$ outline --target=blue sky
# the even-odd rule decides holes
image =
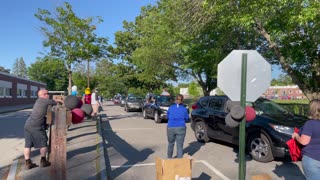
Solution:
[[[139,15],[141,7],[150,4],[154,5],[157,0],[66,0],[2,0],[0,7],[0,20],[1,24],[0,33],[0,65],[8,69],[12,69],[15,59],[22,57],[28,67],[37,59],[35,58],[42,55],[38,52],[46,52],[42,45],[42,42],[45,38],[39,29],[43,24],[33,15],[37,13],[38,8],[49,10],[51,12],[55,12],[56,7],[63,6],[63,2],[69,2],[72,6],[73,10],[78,17],[82,18],[100,16],[104,21],[97,26],[97,30],[95,32],[98,36],[109,37],[109,44],[112,44],[114,40],[114,33],[122,29],[122,22],[125,20],[130,21],[134,21],[135,17]]]
[[[39,28],[44,25],[33,15],[37,12],[38,8],[49,10],[51,12],[55,12],[56,7],[63,6],[63,4],[66,0],[2,0],[0,8],[0,21],[1,25],[0,32],[0,65],[8,69],[12,69],[15,59],[22,57],[24,60],[27,66],[35,62],[37,56],[41,56],[40,52],[46,52],[42,45],[42,42],[45,38]],[[105,21],[99,24],[95,33],[99,36],[108,37],[109,39],[109,44],[112,44],[114,40],[114,33],[117,31],[122,30],[122,23],[124,20],[129,21],[133,21],[138,14],[139,16],[141,7],[150,4],[154,5],[157,0],[67,0],[71,4],[76,15],[82,18],[100,16]],[[272,77],[277,77],[280,72],[279,68],[273,66]]]

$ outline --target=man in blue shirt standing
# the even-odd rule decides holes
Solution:
[[[183,146],[186,133],[186,126],[185,122],[189,121],[189,116],[187,108],[182,104],[183,100],[183,95],[179,94],[176,96],[176,100],[175,104],[171,105],[168,110],[167,112],[168,122],[167,127],[167,131],[168,147],[167,156],[168,158],[172,158],[174,147],[175,142],[176,142],[177,148],[177,158],[182,158],[183,154]]]

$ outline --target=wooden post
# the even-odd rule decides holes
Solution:
[[[54,121],[51,126],[51,152],[50,156],[51,161],[50,172],[50,178],[53,180],[66,180],[66,143],[67,123],[66,125],[67,119],[67,110],[65,107],[57,106],[56,107],[54,112],[55,116]]]
[[[52,107],[53,106],[49,105],[47,111],[47,116],[46,114],[47,120],[46,118],[46,123],[49,127],[49,132],[48,145],[48,149],[47,160],[50,161],[51,145],[51,134],[52,130],[51,129],[52,121],[54,117],[53,118],[54,113],[52,111]]]

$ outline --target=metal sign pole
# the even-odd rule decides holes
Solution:
[[[246,121],[245,116],[241,122],[240,121],[239,143],[239,179],[241,180],[245,180],[246,171],[245,152],[246,140],[245,142]],[[240,101],[241,105],[245,110],[246,102],[246,98],[247,70],[247,53],[243,53],[242,55],[242,59],[241,78],[241,84]]]

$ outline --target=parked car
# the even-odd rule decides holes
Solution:
[[[295,127],[300,128],[307,119],[305,117],[293,114],[279,105],[270,100],[264,98],[260,98],[251,104],[256,112],[256,118],[252,121],[246,123],[246,148],[248,153],[251,154],[252,158],[260,162],[270,162],[276,157],[284,157],[289,156],[288,145],[285,143],[290,139]],[[194,131],[196,139],[201,142],[207,142],[211,139],[215,139],[234,144],[239,146],[239,127],[233,128],[228,127],[225,122],[225,118],[228,113],[226,111],[226,103],[228,100],[228,96],[206,96],[201,98],[192,106],[191,119],[191,126]]]
[[[120,99],[118,98],[114,98],[113,101],[114,104],[119,104],[120,103]]]
[[[142,111],[143,103],[143,99],[142,97],[132,96],[128,96],[125,102],[124,109],[125,111],[129,112],[134,110],[135,111]]]
[[[125,105],[126,100],[126,96],[121,96],[119,100],[119,103],[121,107],[124,107]]]
[[[175,97],[173,96],[161,95],[147,94],[147,97],[146,95],[145,100],[143,108],[143,118],[147,119],[148,118],[153,118],[156,123],[160,123],[168,120],[167,117],[167,113],[168,109],[175,101]],[[188,107],[186,104],[185,106],[188,108]]]

